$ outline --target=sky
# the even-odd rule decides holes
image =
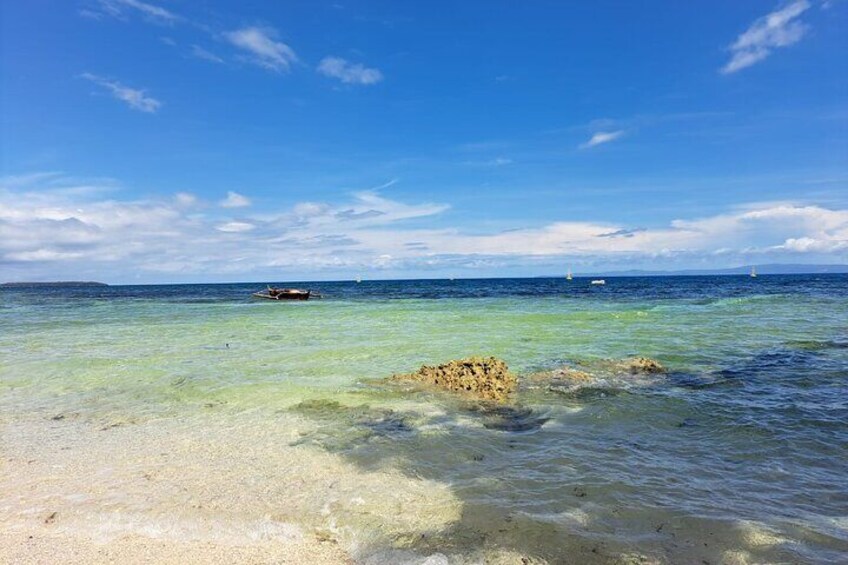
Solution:
[[[350,1],[32,0],[0,4],[0,281],[85,279],[114,283],[253,281],[518,276],[642,269],[703,269],[767,263],[848,263],[848,0],[732,1],[452,2]]]

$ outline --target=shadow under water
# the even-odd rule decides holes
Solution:
[[[558,563],[724,562],[826,560],[848,551],[848,534],[817,516],[839,516],[840,500],[848,502],[848,493],[838,482],[840,461],[848,457],[848,431],[827,426],[813,413],[808,419],[818,430],[796,429],[775,419],[765,415],[799,408],[775,403],[784,399],[758,395],[757,382],[776,368],[815,371],[823,366],[814,355],[769,350],[757,354],[736,366],[702,376],[671,372],[663,383],[637,389],[600,391],[589,386],[566,395],[529,390],[521,404],[503,405],[470,401],[436,393],[391,391],[384,399],[397,395],[411,409],[397,410],[364,404],[349,406],[333,401],[306,401],[292,410],[321,424],[317,430],[299,440],[342,455],[366,470],[391,466],[410,476],[447,483],[463,504],[462,517],[446,530],[396,538],[391,549],[371,547],[371,562],[396,562],[404,556],[444,553],[454,562],[506,559]],[[829,443],[828,462],[812,461],[804,453],[786,453],[784,441]],[[772,480],[772,492],[763,492],[756,486]],[[744,388],[716,386],[742,380]],[[799,376],[784,376],[791,388]]]

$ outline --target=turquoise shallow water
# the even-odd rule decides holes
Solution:
[[[568,561],[568,556],[611,561],[633,553],[668,562],[730,562],[728,555],[751,561],[830,562],[848,557],[848,277],[838,275],[608,279],[606,287],[591,287],[586,280],[442,281],[315,283],[327,298],[300,303],[257,302],[245,298],[254,285],[216,285],[0,290],[0,404],[5,424],[31,416],[79,415],[141,423],[195,418],[210,425],[249,415],[261,427],[271,414],[289,414],[310,424],[291,444],[339,456],[364,472],[387,469],[445,485],[462,504],[461,516],[437,534],[402,540],[405,549],[460,557],[480,547],[499,547],[553,562]],[[568,364],[588,368],[597,378],[565,393],[525,384],[512,405],[498,412],[447,396],[375,382],[394,373],[473,354],[499,356],[522,377]],[[605,373],[602,362],[637,355],[659,359],[670,371],[663,376],[635,377]]]

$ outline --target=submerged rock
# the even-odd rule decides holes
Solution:
[[[471,406],[468,410],[480,414],[483,418],[483,426],[488,429],[509,432],[521,432],[534,431],[542,427],[551,418],[540,415],[530,408],[519,406],[509,406],[485,404]]]
[[[617,363],[617,365],[620,369],[628,371],[632,374],[645,373],[662,373],[666,372],[666,368],[657,361],[646,357],[635,357],[623,360]]]
[[[502,401],[517,388],[517,379],[509,370],[505,362],[494,357],[473,357],[460,360],[455,360],[436,366],[423,366],[417,371],[410,374],[394,375],[391,380],[400,381],[416,381],[436,386],[454,392],[471,394],[483,399]]]
[[[560,380],[581,381],[583,382],[590,381],[594,378],[593,375],[587,372],[569,367],[562,367],[562,368],[555,370],[551,376],[553,380]]]
[[[414,432],[414,429],[407,418],[391,410],[386,410],[383,413],[362,418],[355,423],[368,429],[376,435],[392,437],[399,435],[410,434]]]
[[[559,385],[552,385],[548,387],[548,391],[574,400],[585,401],[592,401],[626,394],[628,391],[623,388],[619,388],[612,386],[606,386],[602,384],[589,386],[573,385],[569,386]]]
[[[292,406],[287,410],[306,417],[319,425],[313,429],[300,432],[299,437],[288,445],[294,446],[305,445],[317,445],[329,451],[348,453],[367,446],[371,442],[389,440],[393,441],[411,437],[416,433],[416,418],[414,414],[398,412],[389,408],[373,407],[366,404],[348,405],[329,399],[309,399]]]
[[[657,383],[657,376],[668,379],[667,369],[658,361],[645,357],[634,357],[625,359],[586,359],[573,362],[555,369],[531,374],[522,378],[522,387],[526,390],[543,390],[572,398],[585,400],[621,394],[635,386],[649,386]]]
[[[848,338],[838,338],[840,339],[826,340],[798,340],[787,342],[787,346],[799,349],[813,351],[818,351],[828,349],[841,349],[848,348]]]

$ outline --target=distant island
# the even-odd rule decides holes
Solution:
[[[31,287],[35,286],[46,287],[94,287],[109,286],[108,284],[100,282],[90,281],[50,281],[46,282],[8,282],[0,284],[0,287]]]
[[[575,276],[631,276],[635,277],[646,276],[705,276],[728,275],[748,275],[753,267],[759,275],[779,274],[783,275],[798,274],[848,274],[848,265],[838,264],[758,264],[722,269],[697,269],[669,271],[651,270],[603,271],[594,271],[575,273]]]

